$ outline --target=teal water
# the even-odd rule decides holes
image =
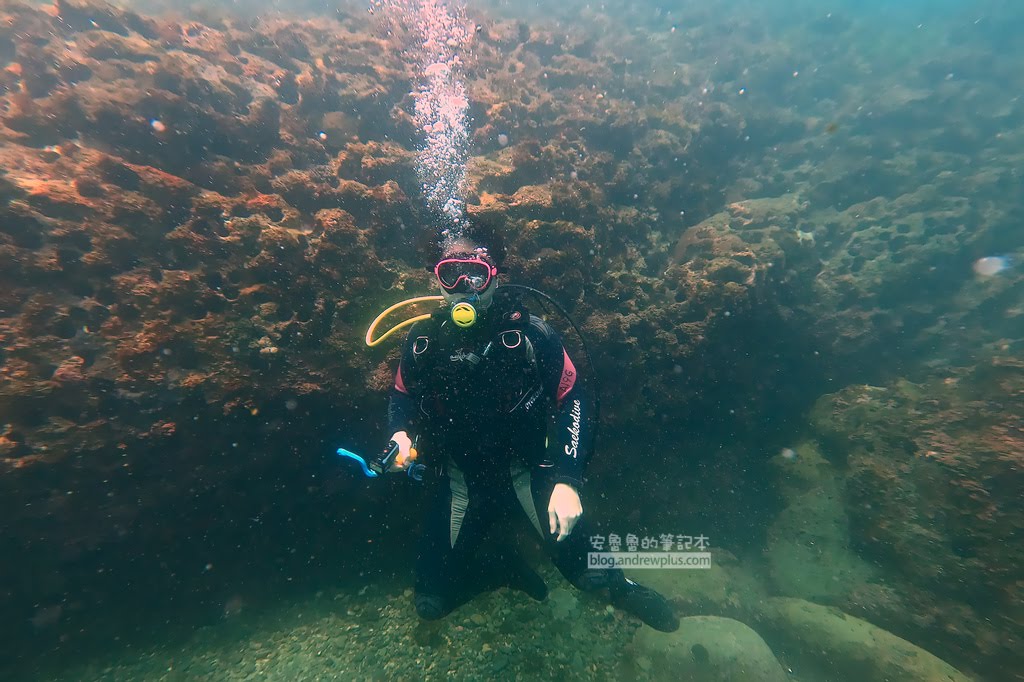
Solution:
[[[418,3],[223,3],[200,8],[153,1],[118,10],[58,4],[53,11],[5,2],[2,155],[0,238],[0,607],[5,612],[0,673],[6,679],[118,680],[341,679],[507,679],[1020,680],[1024,663],[1024,505],[1024,196],[1023,7],[1014,2],[468,2],[465,40],[424,58],[413,19],[388,15]],[[508,248],[506,280],[541,287],[569,309],[594,357],[589,367],[569,325],[549,314],[582,370],[597,377],[604,417],[582,504],[601,535],[710,537],[711,569],[629,572],[667,597],[683,625],[666,635],[568,584],[532,542],[522,550],[551,589],[543,603],[505,587],[485,592],[437,623],[421,622],[412,606],[412,571],[426,494],[410,481],[369,481],[332,454],[340,446],[375,453],[386,440],[387,393],[398,359],[398,342],[368,350],[361,340],[374,314],[403,298],[437,292],[426,253],[460,219],[492,226]],[[464,107],[448,118],[418,114],[413,94],[435,83],[464,88]],[[439,171],[423,161],[434,126],[439,142],[458,144]]]

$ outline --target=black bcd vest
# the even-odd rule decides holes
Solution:
[[[500,296],[498,290],[490,307],[473,326],[467,329],[460,328],[451,321],[448,307],[436,312],[423,328],[416,329],[417,336],[413,339],[412,352],[421,386],[421,412],[434,419],[447,418],[443,428],[483,426],[482,420],[498,419],[504,422],[518,422],[520,418],[543,413],[542,387],[533,345],[526,332],[530,325],[530,313],[518,300],[510,296]]]

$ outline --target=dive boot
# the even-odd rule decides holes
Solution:
[[[679,620],[668,601],[655,590],[645,587],[626,578],[622,582],[610,588],[611,604],[616,607],[633,615],[651,627],[662,632],[673,632],[679,628]]]
[[[417,592],[414,597],[414,603],[415,609],[419,617],[426,621],[432,621],[439,620],[450,612],[451,608],[441,596],[430,594],[423,594]]]
[[[506,585],[511,588],[522,591],[537,601],[543,601],[548,596],[548,589],[543,579],[529,564],[522,556],[517,553],[507,561]]]

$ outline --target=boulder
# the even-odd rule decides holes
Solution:
[[[738,682],[748,680],[763,682],[781,682],[787,679],[787,675],[769,647],[755,631],[739,621],[714,616],[693,616],[682,619],[679,629],[673,633],[661,633],[649,628],[641,628],[634,641],[634,659],[629,663],[636,668],[632,671],[639,678],[655,681],[662,680],[685,680],[695,682]]]
[[[772,598],[765,601],[755,619],[758,630],[801,676],[873,682],[967,682],[971,679],[934,655],[891,633],[836,609],[793,598]]]
[[[754,608],[768,593],[755,575],[742,565],[738,559],[726,550],[711,548],[711,566],[707,569],[682,570],[658,569],[640,571],[630,577],[637,581],[656,590],[672,602],[680,613],[721,615],[743,618],[749,608]]]
[[[878,571],[852,550],[848,516],[844,504],[845,482],[838,468],[822,456],[816,443],[808,440],[773,457],[776,484],[782,493],[786,505],[769,528],[765,556],[774,593],[829,603],[838,603],[875,576]]]

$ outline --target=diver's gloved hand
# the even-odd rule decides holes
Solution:
[[[399,451],[388,470],[392,472],[404,470],[416,456],[411,454],[412,445],[412,441],[406,431],[399,431],[392,435],[391,440],[395,441],[399,446]]]
[[[581,501],[577,492],[573,487],[563,483],[555,485],[549,501],[548,510],[550,530],[552,534],[558,533],[556,540],[560,542],[570,535],[574,526],[583,513]]]

